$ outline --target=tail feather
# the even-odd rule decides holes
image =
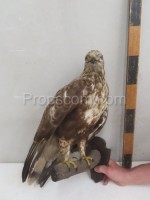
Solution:
[[[44,145],[42,145],[38,152],[35,156],[30,166],[30,168],[28,174],[28,183],[31,183],[37,180],[42,171],[45,166],[47,162],[45,158],[42,156],[42,152],[44,147]]]
[[[59,157],[59,144],[58,139],[56,136],[52,136],[49,140],[46,140],[44,139],[39,142],[34,142],[31,147],[28,154],[26,159],[24,165],[22,173],[22,181],[24,182],[27,180],[29,184],[33,184],[31,183],[36,182],[40,184],[41,182],[38,181],[41,176],[42,178],[42,183],[44,178],[44,183],[48,178],[51,175],[44,172],[47,171],[48,164],[52,162]],[[46,176],[47,174],[47,178]],[[44,174],[44,177],[43,176]]]
[[[36,142],[33,142],[33,143],[30,149],[26,159],[24,165],[22,172],[22,182],[25,182],[27,178],[29,173],[30,167],[36,154],[36,153],[41,145],[42,142],[43,144],[43,139],[40,143]]]
[[[45,166],[42,172],[37,180],[38,184],[40,184],[40,187],[43,187],[46,182],[51,175],[52,170],[54,166],[57,162],[57,160],[54,160],[49,167],[47,167]]]

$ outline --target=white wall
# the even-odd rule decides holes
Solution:
[[[107,0],[103,1],[93,0],[42,0],[6,0],[4,1],[0,0],[0,96],[1,100],[0,109],[0,162],[23,162],[31,144],[43,112],[46,106],[34,105],[33,101],[29,101],[27,105],[23,105],[23,93],[29,93],[35,96],[53,96],[58,89],[79,75],[83,68],[85,54],[92,49],[100,49],[104,55],[106,75],[108,82],[111,96],[120,96],[124,95],[127,38],[128,0]],[[149,37],[150,25],[149,20],[150,14],[150,0],[143,0],[142,35],[142,42],[139,78],[138,107],[137,112],[134,160],[150,160],[149,147],[150,136],[149,131],[149,99],[148,86],[150,82],[149,77],[149,60],[150,44]],[[109,111],[109,117],[106,125],[100,135],[106,139],[108,147],[112,148],[112,158],[117,160],[121,159],[122,149],[123,115],[123,105],[111,105]]]
[[[141,54],[139,66],[139,72],[138,89],[137,106],[136,119],[135,136],[134,155],[134,160],[146,160],[150,161],[150,92],[149,94],[150,86],[150,19],[150,1],[148,0],[143,0],[142,20],[141,43]]]

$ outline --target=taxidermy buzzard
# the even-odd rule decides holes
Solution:
[[[34,140],[26,159],[24,165],[22,173],[22,181],[24,182],[28,178],[29,182],[37,181],[44,169],[49,165],[50,161],[54,162],[64,162],[68,167],[69,169],[72,164],[75,168],[77,167],[73,159],[70,155],[72,148],[77,147],[80,154],[81,160],[84,160],[89,166],[93,158],[86,156],[86,147],[87,141],[94,137],[104,125],[107,118],[108,100],[108,86],[105,77],[104,64],[103,55],[97,50],[92,50],[86,55],[85,60],[85,64],[84,69],[79,78],[73,81],[58,91],[53,99],[46,108],[34,138]]]

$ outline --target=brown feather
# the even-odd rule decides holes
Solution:
[[[26,159],[24,165],[22,172],[22,181],[25,182],[27,178],[28,174],[30,170],[30,167],[32,163],[34,157],[36,153],[41,147],[42,143],[44,146],[44,143],[42,139],[39,143],[35,142],[34,141],[30,149]]]

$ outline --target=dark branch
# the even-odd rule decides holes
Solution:
[[[96,150],[92,150],[90,154],[88,155],[93,158],[93,162],[91,162],[90,168],[87,164],[86,161],[82,160],[76,160],[75,162],[77,166],[77,169],[76,169],[71,165],[70,171],[66,164],[62,163],[60,163],[54,166],[51,172],[51,176],[52,180],[56,182],[56,181],[60,181],[60,180],[68,178],[72,176],[83,172],[89,169],[91,169],[95,167],[100,161],[101,157],[100,152]]]

